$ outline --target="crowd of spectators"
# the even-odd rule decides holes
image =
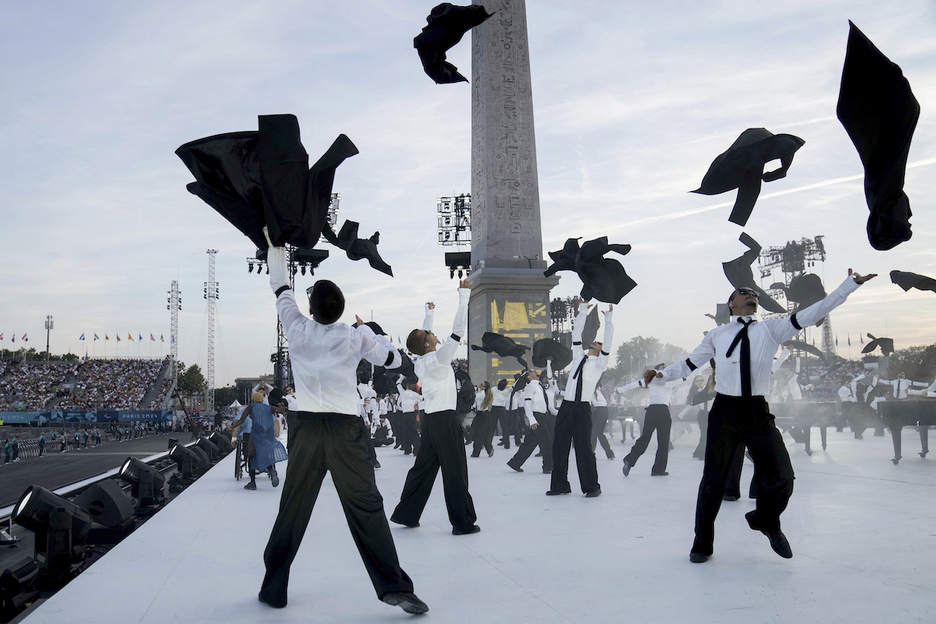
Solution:
[[[90,411],[101,410],[131,410],[140,408],[140,404],[146,394],[153,386],[167,360],[90,360],[81,364],[78,371],[79,377],[74,390],[56,405],[56,409],[61,411],[84,410]]]
[[[68,362],[52,363],[46,362],[18,362],[10,365],[0,380],[0,411],[42,411],[50,401],[63,392],[62,385],[75,376],[78,368],[78,362]]]

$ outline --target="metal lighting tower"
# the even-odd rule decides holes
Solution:
[[[214,365],[214,333],[216,301],[219,297],[218,284],[215,280],[215,255],[219,252],[214,249],[208,249],[209,261],[209,270],[208,279],[204,287],[204,297],[207,301],[207,337],[206,398],[206,409],[215,410]]]
[[[53,328],[53,318],[51,315],[47,315],[45,323],[45,328],[47,332],[47,342],[46,357],[46,361],[48,361],[50,357],[50,332]]]
[[[170,310],[170,363],[171,369],[170,373],[173,379],[173,387],[177,384],[178,339],[178,314],[181,309],[181,293],[178,286],[178,281],[172,280],[167,303],[167,309]]]
[[[453,246],[458,247],[471,245],[471,194],[462,194],[455,197],[437,197],[438,243],[439,247]],[[455,278],[456,271],[460,280],[464,273],[471,270],[471,252],[456,251],[445,253],[445,262],[450,274],[450,278]]]

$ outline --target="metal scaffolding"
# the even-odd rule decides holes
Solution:
[[[206,409],[210,411],[215,410],[215,354],[214,339],[215,327],[216,301],[219,297],[219,288],[215,278],[215,257],[218,251],[214,249],[208,249],[209,263],[208,281],[204,284],[204,297],[207,301],[207,356],[206,379]]]

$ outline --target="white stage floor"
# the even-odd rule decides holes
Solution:
[[[705,622],[932,622],[936,608],[936,464],[915,454],[920,445],[915,431],[904,430],[904,460],[893,466],[890,436],[854,440],[851,433],[829,431],[829,449],[809,456],[786,436],[797,476],[793,498],[782,522],[795,554],[789,561],[772,552],[765,536],[749,530],[742,515],[755,506],[749,499],[724,503],[718,519],[714,556],[705,564],[689,563],[695,499],[703,462],[690,458],[698,433],[681,437],[670,455],[668,477],[650,477],[655,441],[626,479],[621,472],[621,459],[632,444],[613,440],[617,460],[598,459],[603,496],[590,500],[579,494],[546,498],[549,477],[541,473],[541,458],[531,458],[520,475],[504,465],[513,453],[498,447],[493,458],[469,458],[470,484],[482,532],[468,536],[451,536],[439,477],[419,529],[391,526],[401,562],[430,611],[424,616],[412,616],[378,601],[352,541],[331,481],[326,480],[291,576],[288,607],[275,611],[256,600],[263,573],[262,554],[280,497],[266,477],[258,478],[258,491],[247,491],[234,479],[232,454],[113,550],[25,619],[29,624],[215,622],[230,624],[266,622],[388,622],[420,617],[441,622],[508,623]],[[411,458],[386,447],[377,450],[382,466],[376,477],[389,515],[398,500]],[[746,493],[752,467],[746,463],[742,487]]]

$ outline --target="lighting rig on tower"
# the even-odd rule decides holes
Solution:
[[[453,246],[457,247],[470,246],[471,242],[470,208],[471,200],[470,194],[463,194],[453,197],[437,197],[438,243],[439,247]],[[456,272],[459,279],[463,278],[464,274],[471,271],[471,255],[470,251],[445,252],[445,262],[450,274],[450,278],[455,278]]]
[[[798,241],[789,241],[783,246],[764,248],[759,255],[758,262],[761,279],[774,280],[774,270],[779,269],[782,274],[782,281],[772,281],[768,291],[773,298],[779,301],[781,297],[786,301],[787,313],[781,314],[762,313],[763,318],[772,318],[785,316],[796,308],[796,303],[786,298],[786,292],[794,279],[807,273],[816,273],[816,263],[821,264],[817,272],[822,273],[821,265],[826,259],[826,252],[823,241],[824,235],[819,235],[811,239],[803,238]],[[828,355],[834,354],[834,342],[830,317],[826,316],[822,324],[822,351]]]
[[[550,301],[550,316],[552,337],[571,349],[571,335],[572,323],[578,314],[580,302],[577,297],[568,297],[564,298],[555,298]]]
[[[329,252],[323,249],[307,248],[300,248],[286,245],[287,255],[287,268],[290,287],[295,290],[295,276],[298,272],[305,276],[307,272],[310,276],[314,275],[314,270],[318,268],[323,261],[329,257]],[[271,356],[271,361],[274,365],[274,387],[281,389],[286,385],[293,383],[286,338],[281,322],[277,316],[277,349]],[[254,258],[247,258],[248,273],[252,273],[255,268],[259,276],[266,268],[265,274],[269,274],[269,269],[266,250],[257,250]],[[337,223],[340,199],[340,194],[332,192],[326,219],[329,226],[334,230]],[[319,243],[326,242],[323,236]]]

